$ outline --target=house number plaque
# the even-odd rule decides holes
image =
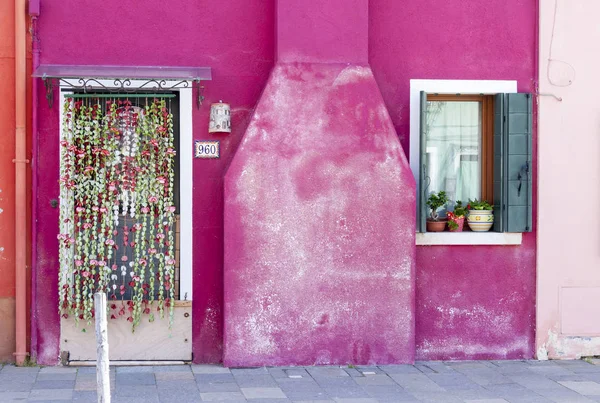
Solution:
[[[211,141],[207,141],[197,140],[195,143],[195,158],[208,159],[220,159],[220,141],[216,140]]]

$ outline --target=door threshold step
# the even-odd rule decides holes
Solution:
[[[187,365],[192,363],[188,361],[179,360],[167,361],[131,361],[109,361],[110,366],[160,366],[183,365]],[[96,366],[96,361],[69,361],[67,366],[80,367],[85,367]]]

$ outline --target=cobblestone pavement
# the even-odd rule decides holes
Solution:
[[[249,402],[340,402],[357,403],[380,402],[467,402],[475,403],[534,402],[600,402],[600,365],[578,360],[574,361],[479,361],[457,362],[420,362],[413,365],[400,365],[361,367],[287,367],[230,369],[219,366],[204,365],[116,367],[111,369],[112,402],[149,402],[180,403],[210,401]],[[0,402],[97,402],[95,367],[73,367],[17,368],[7,364],[0,371]]]

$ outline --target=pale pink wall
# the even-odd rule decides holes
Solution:
[[[600,110],[597,100],[600,84],[599,66],[600,56],[596,46],[600,41],[600,25],[597,20],[600,10],[600,3],[592,1],[584,2],[558,2],[554,32],[552,28],[555,8],[553,1],[540,1],[540,61],[539,66],[540,90],[541,94],[553,94],[562,98],[562,103],[547,95],[539,97],[539,110],[538,265],[537,330],[536,350],[538,358],[570,358],[600,354],[600,234],[598,201],[600,197]],[[552,63],[548,62],[552,36]]]

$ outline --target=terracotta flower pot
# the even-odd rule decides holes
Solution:
[[[427,220],[426,224],[426,228],[427,232],[440,232],[444,231],[447,224],[447,220],[443,219],[445,220],[431,221],[433,220]]]
[[[494,216],[492,210],[469,210],[469,215],[467,219],[468,224],[471,230],[475,232],[485,232],[490,230],[493,225],[494,221]]]
[[[462,232],[463,230],[465,217],[459,217],[461,218],[456,218],[452,221],[454,221],[457,223],[458,227],[454,229],[450,228],[450,226],[448,227],[450,232]],[[450,222],[449,220],[448,223]]]

